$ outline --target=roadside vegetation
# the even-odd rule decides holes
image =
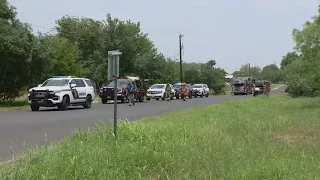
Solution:
[[[295,43],[294,51],[288,53],[284,56],[281,63],[281,68],[285,81],[287,81],[288,89],[288,93],[293,97],[305,96],[312,97],[320,95],[320,60],[319,62],[320,54],[320,45],[315,39],[320,39],[320,16],[319,14],[304,24],[302,29],[294,29],[292,34],[294,39]],[[318,11],[320,14],[320,5]]]
[[[115,142],[111,126],[99,126],[95,131],[85,132],[81,130],[76,131],[75,135],[66,139],[54,146],[45,146],[27,153],[20,159],[2,166],[0,174],[0,179],[116,179],[243,179],[314,179],[320,176],[320,171],[317,171],[320,158],[320,124],[319,120],[320,108],[320,98],[299,98],[293,99],[286,95],[278,95],[268,97],[261,96],[239,101],[232,101],[221,104],[169,113],[132,123],[124,122],[120,123],[118,140]]]

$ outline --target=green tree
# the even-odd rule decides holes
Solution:
[[[281,71],[278,66],[275,65],[275,64],[271,64],[266,66],[262,69],[261,73],[261,77],[263,80],[267,80],[272,82],[273,83],[278,83],[281,79],[282,81]]]
[[[254,78],[259,79],[261,79],[261,68],[257,66],[255,66],[251,67],[247,64],[244,65],[243,64],[239,70],[232,73],[233,76],[238,77],[249,77],[249,75]]]
[[[289,52],[284,56],[283,55],[282,60],[280,65],[280,69],[283,70],[284,70],[286,66],[299,59],[301,57],[295,52]]]
[[[26,24],[21,23],[16,17],[15,8],[8,3],[7,0],[1,0],[0,3],[0,62],[1,66],[0,71],[0,103],[6,103],[14,100],[18,96],[20,91],[28,84],[28,78],[29,72],[28,68],[31,60],[33,47],[34,37],[31,32],[31,28]]]
[[[320,70],[319,72],[320,64],[319,60],[320,56],[320,45],[318,42],[320,38],[320,16],[318,15],[313,18],[311,22],[307,21],[304,25],[302,30],[293,29],[293,37],[296,44],[295,49],[299,54],[299,58],[294,54],[292,59],[291,57],[289,63],[285,63],[284,70],[286,79],[288,82],[288,90],[289,94],[295,97],[302,96],[310,96],[319,95],[320,89]],[[318,12],[320,15],[320,7]]]
[[[103,38],[105,33],[104,32],[105,26],[104,22],[94,20],[90,18],[81,18],[65,16],[60,19],[56,21],[56,29],[58,33],[57,35],[68,40],[71,45],[77,45],[80,51],[79,62],[84,66],[86,71],[85,76],[92,79],[94,81],[99,84],[101,84],[106,81],[107,75],[107,52],[108,50],[105,41],[109,38]]]

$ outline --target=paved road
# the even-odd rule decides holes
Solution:
[[[107,122],[111,122],[113,117],[113,104],[93,104],[91,109],[73,108],[67,111],[59,111],[55,109],[47,109],[37,112],[33,112],[28,109],[26,110],[15,110],[3,112],[0,112],[0,161],[11,159],[13,155],[11,154],[19,154],[25,150],[28,146],[32,146],[43,143],[45,139],[50,142],[58,140],[69,134],[71,132],[78,127],[87,129],[102,121]],[[167,112],[207,105],[219,103],[224,101],[248,98],[252,97],[252,95],[248,95],[246,96],[213,96],[206,98],[194,98],[185,102],[178,100],[174,100],[169,102],[163,101],[153,101],[141,103],[136,103],[136,105],[129,107],[128,104],[118,104],[118,118],[126,118],[130,120],[136,120],[144,117],[153,116]],[[284,90],[281,88],[272,92],[274,93]]]

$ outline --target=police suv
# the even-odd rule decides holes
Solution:
[[[40,84],[36,87],[29,89],[28,98],[28,102],[30,105],[32,111],[38,111],[40,107],[53,107],[57,106],[59,110],[67,110],[69,106],[75,105],[78,106],[82,106],[85,108],[90,108],[92,103],[95,98],[95,91],[92,83],[90,79],[73,77],[71,76],[66,77],[64,76],[57,76],[59,77],[48,78],[44,83]]]

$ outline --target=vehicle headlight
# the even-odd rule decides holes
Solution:
[[[60,90],[56,90],[56,91],[53,92],[55,93],[60,93],[61,91]]]

